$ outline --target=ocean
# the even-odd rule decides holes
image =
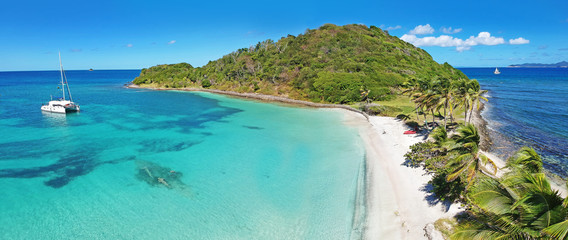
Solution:
[[[64,115],[41,112],[40,106],[52,97],[59,97],[59,71],[0,72],[0,185],[2,189],[0,200],[0,239],[342,239],[357,238],[359,219],[354,219],[357,209],[364,207],[355,199],[365,193],[358,188],[358,181],[362,177],[365,157],[363,144],[355,128],[343,124],[343,114],[339,111],[299,107],[241,99],[201,92],[161,91],[124,88],[124,84],[131,81],[139,74],[139,70],[66,71],[73,98],[81,107],[81,113]]]
[[[542,157],[545,169],[564,178],[568,177],[568,68],[500,68],[501,74],[497,75],[493,74],[494,68],[459,68],[471,79],[477,79],[483,89],[488,90],[488,101],[481,115],[487,120],[491,138],[494,142],[491,151],[506,160],[514,152],[523,146],[533,147]]]

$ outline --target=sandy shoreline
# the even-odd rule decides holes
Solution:
[[[441,203],[426,190],[427,184],[431,177],[421,168],[413,168],[402,165],[405,161],[404,155],[411,145],[424,140],[424,135],[404,135],[403,132],[408,129],[403,122],[389,117],[370,116],[368,121],[360,115],[345,111],[347,125],[357,125],[360,136],[365,144],[366,154],[366,178],[367,208],[366,224],[364,232],[364,239],[428,239],[425,235],[425,226],[431,224],[440,218],[453,216],[463,210],[456,204]],[[440,233],[434,232],[429,235],[435,239],[442,239]]]

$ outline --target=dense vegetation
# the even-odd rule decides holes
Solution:
[[[426,122],[426,113],[431,112],[433,123],[436,114],[444,119],[444,125],[436,128],[430,134],[430,141],[415,144],[405,156],[410,166],[422,166],[434,175],[430,182],[434,194],[443,201],[460,201],[468,207],[466,213],[459,218],[459,222],[449,237],[453,239],[568,239],[568,198],[563,199],[557,191],[552,189],[544,173],[541,158],[532,148],[524,147],[510,157],[502,175],[497,177],[498,168],[494,162],[480,151],[480,135],[477,128],[469,122],[473,113],[474,106],[479,106],[482,99],[488,101],[482,95],[487,91],[481,90],[478,81],[463,79],[448,79],[435,77],[431,79],[412,79],[403,84],[403,92],[414,102],[416,111],[424,113]],[[453,120],[453,110],[463,108],[465,123],[454,129],[447,126],[447,119]]]
[[[136,85],[171,88],[199,87],[242,92],[255,92],[272,95],[281,95],[295,99],[333,103],[351,103],[366,100],[383,100],[392,98],[401,84],[412,79],[430,79],[434,78],[455,80],[468,78],[460,71],[455,69],[448,64],[437,64],[427,52],[401,40],[374,26],[354,25],[337,26],[332,24],[325,24],[318,29],[308,30],[297,36],[288,35],[275,42],[271,40],[266,40],[248,48],[242,48],[204,66],[195,68],[186,63],[154,66],[148,69],[143,69],[139,77],[133,81]]]
[[[503,176],[496,177],[497,169],[493,161],[479,151],[478,146],[480,137],[475,126],[467,124],[457,128],[451,138],[445,128],[441,127],[431,132],[432,140],[414,145],[406,156],[411,165],[417,166],[421,165],[435,174],[431,182],[435,194],[443,200],[453,201],[458,200],[467,205],[466,215],[460,217],[460,221],[449,237],[453,239],[568,239],[568,198],[563,199],[557,191],[552,189],[543,172],[542,161],[540,157],[532,148],[524,147],[509,158]]]

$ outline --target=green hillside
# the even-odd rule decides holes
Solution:
[[[357,102],[364,100],[364,92],[368,92],[368,98],[372,100],[388,100],[397,94],[398,86],[410,79],[430,79],[435,77],[450,79],[468,79],[463,73],[449,65],[436,63],[427,52],[401,40],[374,26],[354,25],[337,26],[332,24],[325,24],[318,29],[308,30],[297,36],[288,35],[275,42],[269,39],[248,48],[239,49],[201,67],[195,68],[186,63],[156,66],[142,70],[140,75],[132,82],[141,86],[173,88],[200,87],[241,92],[254,92],[316,102],[343,103]]]

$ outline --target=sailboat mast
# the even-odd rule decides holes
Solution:
[[[67,87],[67,93],[68,91],[69,100],[72,102],[73,101],[70,90],[69,85],[67,81],[67,79],[65,73],[63,73],[64,79],[65,79],[65,83]]]
[[[60,52],[58,52],[59,54],[60,70],[61,78],[62,90],[63,100],[65,100],[65,87],[63,73],[63,69],[62,65],[61,56]]]

